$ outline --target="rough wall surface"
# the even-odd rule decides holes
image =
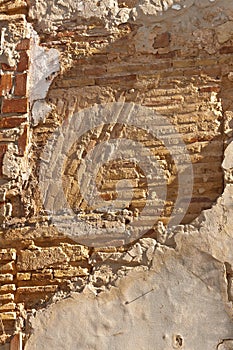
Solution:
[[[0,326],[2,343],[9,342],[12,335],[22,332],[26,349],[119,349],[123,347],[141,349],[232,349],[233,332],[232,315],[233,285],[232,229],[233,167],[232,157],[233,113],[232,106],[233,74],[232,64],[233,42],[233,7],[230,1],[221,0],[211,1],[188,0],[178,1],[65,1],[0,1],[0,23],[1,37],[0,60],[1,69],[0,86],[0,220],[1,224],[0,243]],[[144,237],[130,244],[126,239],[116,247],[111,241],[99,247],[82,245],[58,230],[52,224],[50,215],[44,208],[38,183],[40,167],[44,160],[43,150],[48,139],[61,124],[84,109],[115,102],[132,103],[152,109],[170,121],[184,140],[193,165],[193,193],[187,212],[178,226],[170,230],[165,228],[175,214],[173,210],[179,190],[178,174],[168,150],[148,133],[123,124],[107,125],[91,130],[81,137],[71,150],[63,175],[63,189],[70,207],[100,230],[118,220],[116,213],[106,216],[90,207],[83,197],[76,178],[77,170],[85,175],[82,159],[96,145],[111,139],[127,138],[138,141],[153,153],[164,172],[167,185],[167,195],[159,221],[155,222],[153,210],[148,215],[144,223],[148,230]],[[116,184],[123,179],[129,179],[133,185],[133,197],[122,215],[124,226],[141,212],[147,200],[147,181],[139,166],[127,160],[116,160],[101,167],[96,181],[102,199],[109,203],[116,198]],[[58,200],[55,186],[49,200],[55,207]],[[145,124],[152,122],[145,116]]]

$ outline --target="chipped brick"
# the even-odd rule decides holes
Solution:
[[[6,144],[0,144],[0,175],[2,175],[2,169],[3,159],[8,147]],[[1,253],[0,251],[0,255],[1,257]]]
[[[24,155],[28,142],[28,135],[29,137],[28,132],[29,130],[27,125],[25,125],[24,128],[23,134],[19,137],[18,141],[18,145],[19,155],[22,156]]]
[[[24,50],[29,50],[30,46],[30,39],[26,39],[28,38],[22,40],[17,44],[16,49],[17,50],[19,51]]]
[[[0,260],[1,262],[4,261],[16,260],[16,250],[12,248],[12,249],[10,248],[8,249],[0,249]]]
[[[21,51],[20,54],[20,58],[19,62],[17,66],[17,71],[19,72],[23,72],[27,70],[28,70],[29,66],[29,58],[27,52],[23,51]]]
[[[12,75],[10,74],[4,74],[0,76],[0,96],[4,96],[8,94],[11,91],[12,87]]]
[[[27,121],[27,118],[25,117],[5,117],[0,119],[0,129],[3,128],[11,128],[18,127],[23,123]]]
[[[159,34],[155,37],[153,45],[154,49],[160,48],[164,48],[168,46],[169,46],[170,42],[170,34],[169,32],[166,32]]]

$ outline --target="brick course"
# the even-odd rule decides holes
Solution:
[[[27,113],[28,109],[28,99],[26,98],[19,99],[13,98],[11,99],[5,99],[3,100],[2,113],[8,114],[11,113]]]

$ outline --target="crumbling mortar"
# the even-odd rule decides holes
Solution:
[[[89,278],[89,282],[91,282],[90,277],[90,275],[94,275],[94,267],[99,268],[99,266],[100,265],[96,264],[91,265],[90,263],[91,268],[90,266],[91,274],[87,277]],[[224,223],[228,222],[227,221],[227,213],[225,209],[224,210]],[[191,228],[191,226],[187,227],[188,226],[183,226],[185,232],[189,232]],[[130,268],[134,268],[139,265],[140,265],[140,263],[138,264],[134,263],[134,264],[131,265]],[[101,287],[96,289],[99,291],[97,292],[102,292]],[[113,272],[115,273],[119,270],[117,268],[117,270]],[[106,287],[108,288],[109,285],[107,283]],[[193,227],[197,228],[196,224]],[[223,227],[219,226],[219,230],[220,229]],[[116,276],[116,281],[119,277]],[[24,225],[25,224],[22,224],[22,228]],[[132,256],[134,255],[130,254],[132,258]],[[149,267],[150,265],[152,263],[149,263]],[[102,266],[104,263],[103,261]],[[211,257],[213,256],[211,255],[210,255]],[[122,272],[125,273],[125,272],[126,271]],[[37,225],[39,226],[38,223]],[[11,227],[13,227],[12,225]],[[36,227],[36,224],[35,225]],[[134,265],[135,264],[135,267]]]

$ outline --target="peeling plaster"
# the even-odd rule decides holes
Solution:
[[[233,252],[232,248],[233,236],[233,185],[227,185],[222,195],[212,209],[206,210],[191,225],[180,225],[176,231],[176,249],[170,248],[154,242],[154,248],[146,263],[139,259],[144,254],[139,245],[144,244],[144,238],[127,253],[142,265],[125,270],[121,252],[111,258],[111,254],[99,253],[99,257],[93,255],[90,259],[90,264],[99,262],[100,270],[94,268],[89,279],[89,283],[82,293],[73,292],[67,299],[59,301],[36,313],[30,320],[33,333],[29,339],[25,349],[43,350],[48,348],[52,350],[69,349],[90,349],[102,350],[126,348],[128,350],[161,349],[165,350],[178,349],[232,350],[233,326],[232,319],[233,315],[232,302],[228,294],[228,282],[226,276],[225,264],[233,265]],[[107,267],[121,261],[121,266],[117,274],[117,278],[111,282],[110,290],[106,289],[107,284],[106,275]],[[103,286],[101,294],[97,293],[95,276],[96,270]],[[225,167],[231,166],[231,152],[226,152]],[[151,242],[147,242],[147,249],[151,246]],[[101,266],[105,267],[101,273]]]
[[[52,49],[48,50],[38,45],[34,45],[32,49],[31,62],[31,70],[30,75],[31,79],[30,84],[31,84],[30,93],[30,98],[31,102],[36,100],[40,100],[45,98],[52,81],[56,74],[60,70],[59,59],[59,53],[56,49]]]
[[[126,23],[127,21],[138,22],[143,22],[146,15],[148,22],[148,17],[153,16],[153,20],[155,20],[155,15],[159,19],[164,12],[171,11],[170,15],[175,17],[178,11],[189,8],[194,4],[201,8],[210,6],[213,0],[206,0],[202,1],[196,0],[155,0],[137,0],[133,2],[133,5],[128,5],[128,1],[125,1],[123,8],[119,7],[118,0],[106,0],[102,1],[94,0],[88,0],[84,1],[80,0],[56,1],[51,1],[43,2],[36,0],[31,0],[29,16],[33,20],[38,22],[36,26],[39,31],[50,33],[60,29],[61,25],[64,27],[68,25],[75,27],[74,18],[79,22],[81,19],[85,19],[86,23],[93,21],[93,20],[101,22],[106,29],[110,30],[122,23]]]
[[[212,350],[216,348],[220,339],[229,339],[233,333],[230,306],[226,300],[226,287],[223,274],[222,264],[208,255],[186,244],[185,251],[175,251],[166,247],[158,246],[153,258],[152,268],[148,271],[132,271],[125,277],[117,281],[115,286],[97,296],[91,292],[91,288],[86,288],[82,294],[74,293],[66,300],[60,301],[44,310],[38,312],[36,316],[31,318],[32,327],[34,331],[26,346],[25,350],[62,349],[94,349],[98,350],[119,349],[125,348],[129,350],[159,349],[168,350],[179,348],[191,350],[199,349]]]
[[[107,349],[159,349],[168,350],[180,348],[190,350],[203,349],[233,350],[232,298],[229,292],[226,265],[233,266],[232,234],[233,218],[233,185],[227,184],[223,194],[212,209],[204,211],[191,225],[181,225],[175,230],[176,249],[163,246],[166,231],[161,224],[158,241],[149,238],[140,240],[126,252],[109,253],[93,252],[88,262],[91,267],[91,274],[82,293],[72,292],[69,296],[60,294],[55,295],[49,306],[33,315],[30,320],[33,332],[26,346],[26,350],[58,349]],[[74,18],[77,10],[79,17],[85,16],[89,19],[95,17],[104,21],[109,18],[108,26],[118,24],[143,15],[154,15],[170,9],[175,11],[197,4],[201,9],[213,1],[153,1],[142,1],[133,9],[119,9],[116,1],[102,1],[100,8],[96,11],[96,3],[76,1],[71,2],[55,1],[54,6],[34,0],[31,12],[32,18],[36,18],[38,12],[43,19],[39,23],[40,28],[45,31],[58,29],[55,24],[62,20],[63,15],[69,5],[69,13],[64,22]],[[31,82],[32,125],[38,125],[52,109],[45,101],[46,96],[52,81],[60,68],[58,51],[54,49],[47,50],[40,46],[35,34],[32,63]],[[4,158],[3,174],[14,179],[19,175],[11,172],[11,166],[18,169],[11,157],[14,152],[10,147]],[[225,151],[225,157],[222,167],[228,172],[232,167],[232,142]],[[32,268],[38,268],[44,264],[32,257]],[[226,38],[219,37],[220,42],[225,42]],[[64,257],[62,251],[58,251],[61,256],[61,262]],[[151,43],[146,47],[153,52]],[[201,37],[200,42],[204,45],[205,40]],[[212,36],[207,31],[206,38]],[[117,19],[112,23],[112,17]]]
[[[52,108],[45,100],[38,100],[34,102],[31,115],[32,119],[32,123],[34,127],[35,126],[44,121],[47,115],[51,112]]]
[[[43,122],[48,114],[51,110],[51,107],[46,103],[45,99],[47,95],[49,88],[57,74],[60,70],[60,65],[59,52],[55,49],[46,49],[39,45],[39,38],[34,30],[32,34],[33,39],[33,43],[31,53],[31,66],[29,74],[30,78],[30,102],[32,106],[32,122],[34,126],[38,124],[41,120]]]

